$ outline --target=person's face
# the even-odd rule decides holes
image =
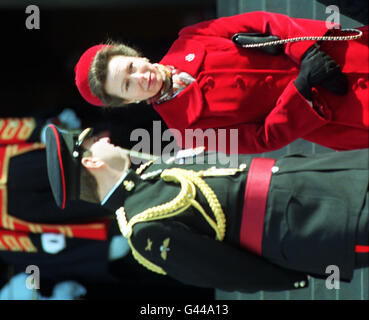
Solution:
[[[83,146],[90,151],[91,155],[82,159],[82,163],[89,168],[100,168],[104,166],[107,166],[114,170],[123,172],[124,170],[128,169],[130,161],[129,156],[123,149],[110,143],[110,137],[92,137],[87,139],[83,142]]]
[[[113,56],[108,63],[107,76],[105,84],[105,90],[107,94],[123,98],[129,103],[139,100],[140,101],[149,99],[156,95],[162,87],[162,78],[158,69],[145,58],[129,57],[120,55],[116,56]]]

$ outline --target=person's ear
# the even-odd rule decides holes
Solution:
[[[97,169],[102,167],[105,163],[103,160],[97,158],[87,157],[83,157],[81,161],[82,165],[87,169]]]

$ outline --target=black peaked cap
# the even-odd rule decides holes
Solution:
[[[63,130],[52,124],[50,124],[46,129],[46,146],[47,166],[48,176],[53,195],[58,206],[63,209],[65,208],[69,201],[79,199],[80,189],[81,150],[80,148],[84,140],[92,135],[92,129],[88,128],[82,131],[70,130]]]

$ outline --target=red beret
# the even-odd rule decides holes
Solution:
[[[88,75],[92,62],[98,51],[108,46],[106,45],[95,45],[90,48],[83,53],[75,67],[75,82],[78,89],[83,98],[88,102],[96,106],[103,106],[102,101],[96,96],[92,92],[89,85]]]

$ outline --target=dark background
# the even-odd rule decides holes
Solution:
[[[216,0],[188,1],[136,1],[136,5],[130,1],[112,1],[106,0],[92,6],[85,4],[83,0],[68,4],[66,0],[63,5],[52,1],[34,1],[13,7],[0,7],[0,29],[1,35],[0,66],[0,117],[23,116],[37,116],[45,119],[56,115],[66,107],[74,109],[83,121],[83,126],[93,125],[99,130],[111,130],[113,143],[120,144],[125,147],[131,147],[138,142],[130,143],[129,138],[130,132],[135,128],[143,128],[152,131],[152,120],[161,120],[155,111],[144,103],[121,109],[105,109],[91,106],[83,100],[74,84],[74,67],[82,53],[91,46],[105,41],[109,39],[122,41],[139,49],[153,62],[158,62],[167,51],[182,27],[198,22],[216,17]],[[40,29],[27,30],[25,20],[30,14],[24,13],[28,4],[38,5],[40,12]],[[162,130],[167,129],[163,121]]]

